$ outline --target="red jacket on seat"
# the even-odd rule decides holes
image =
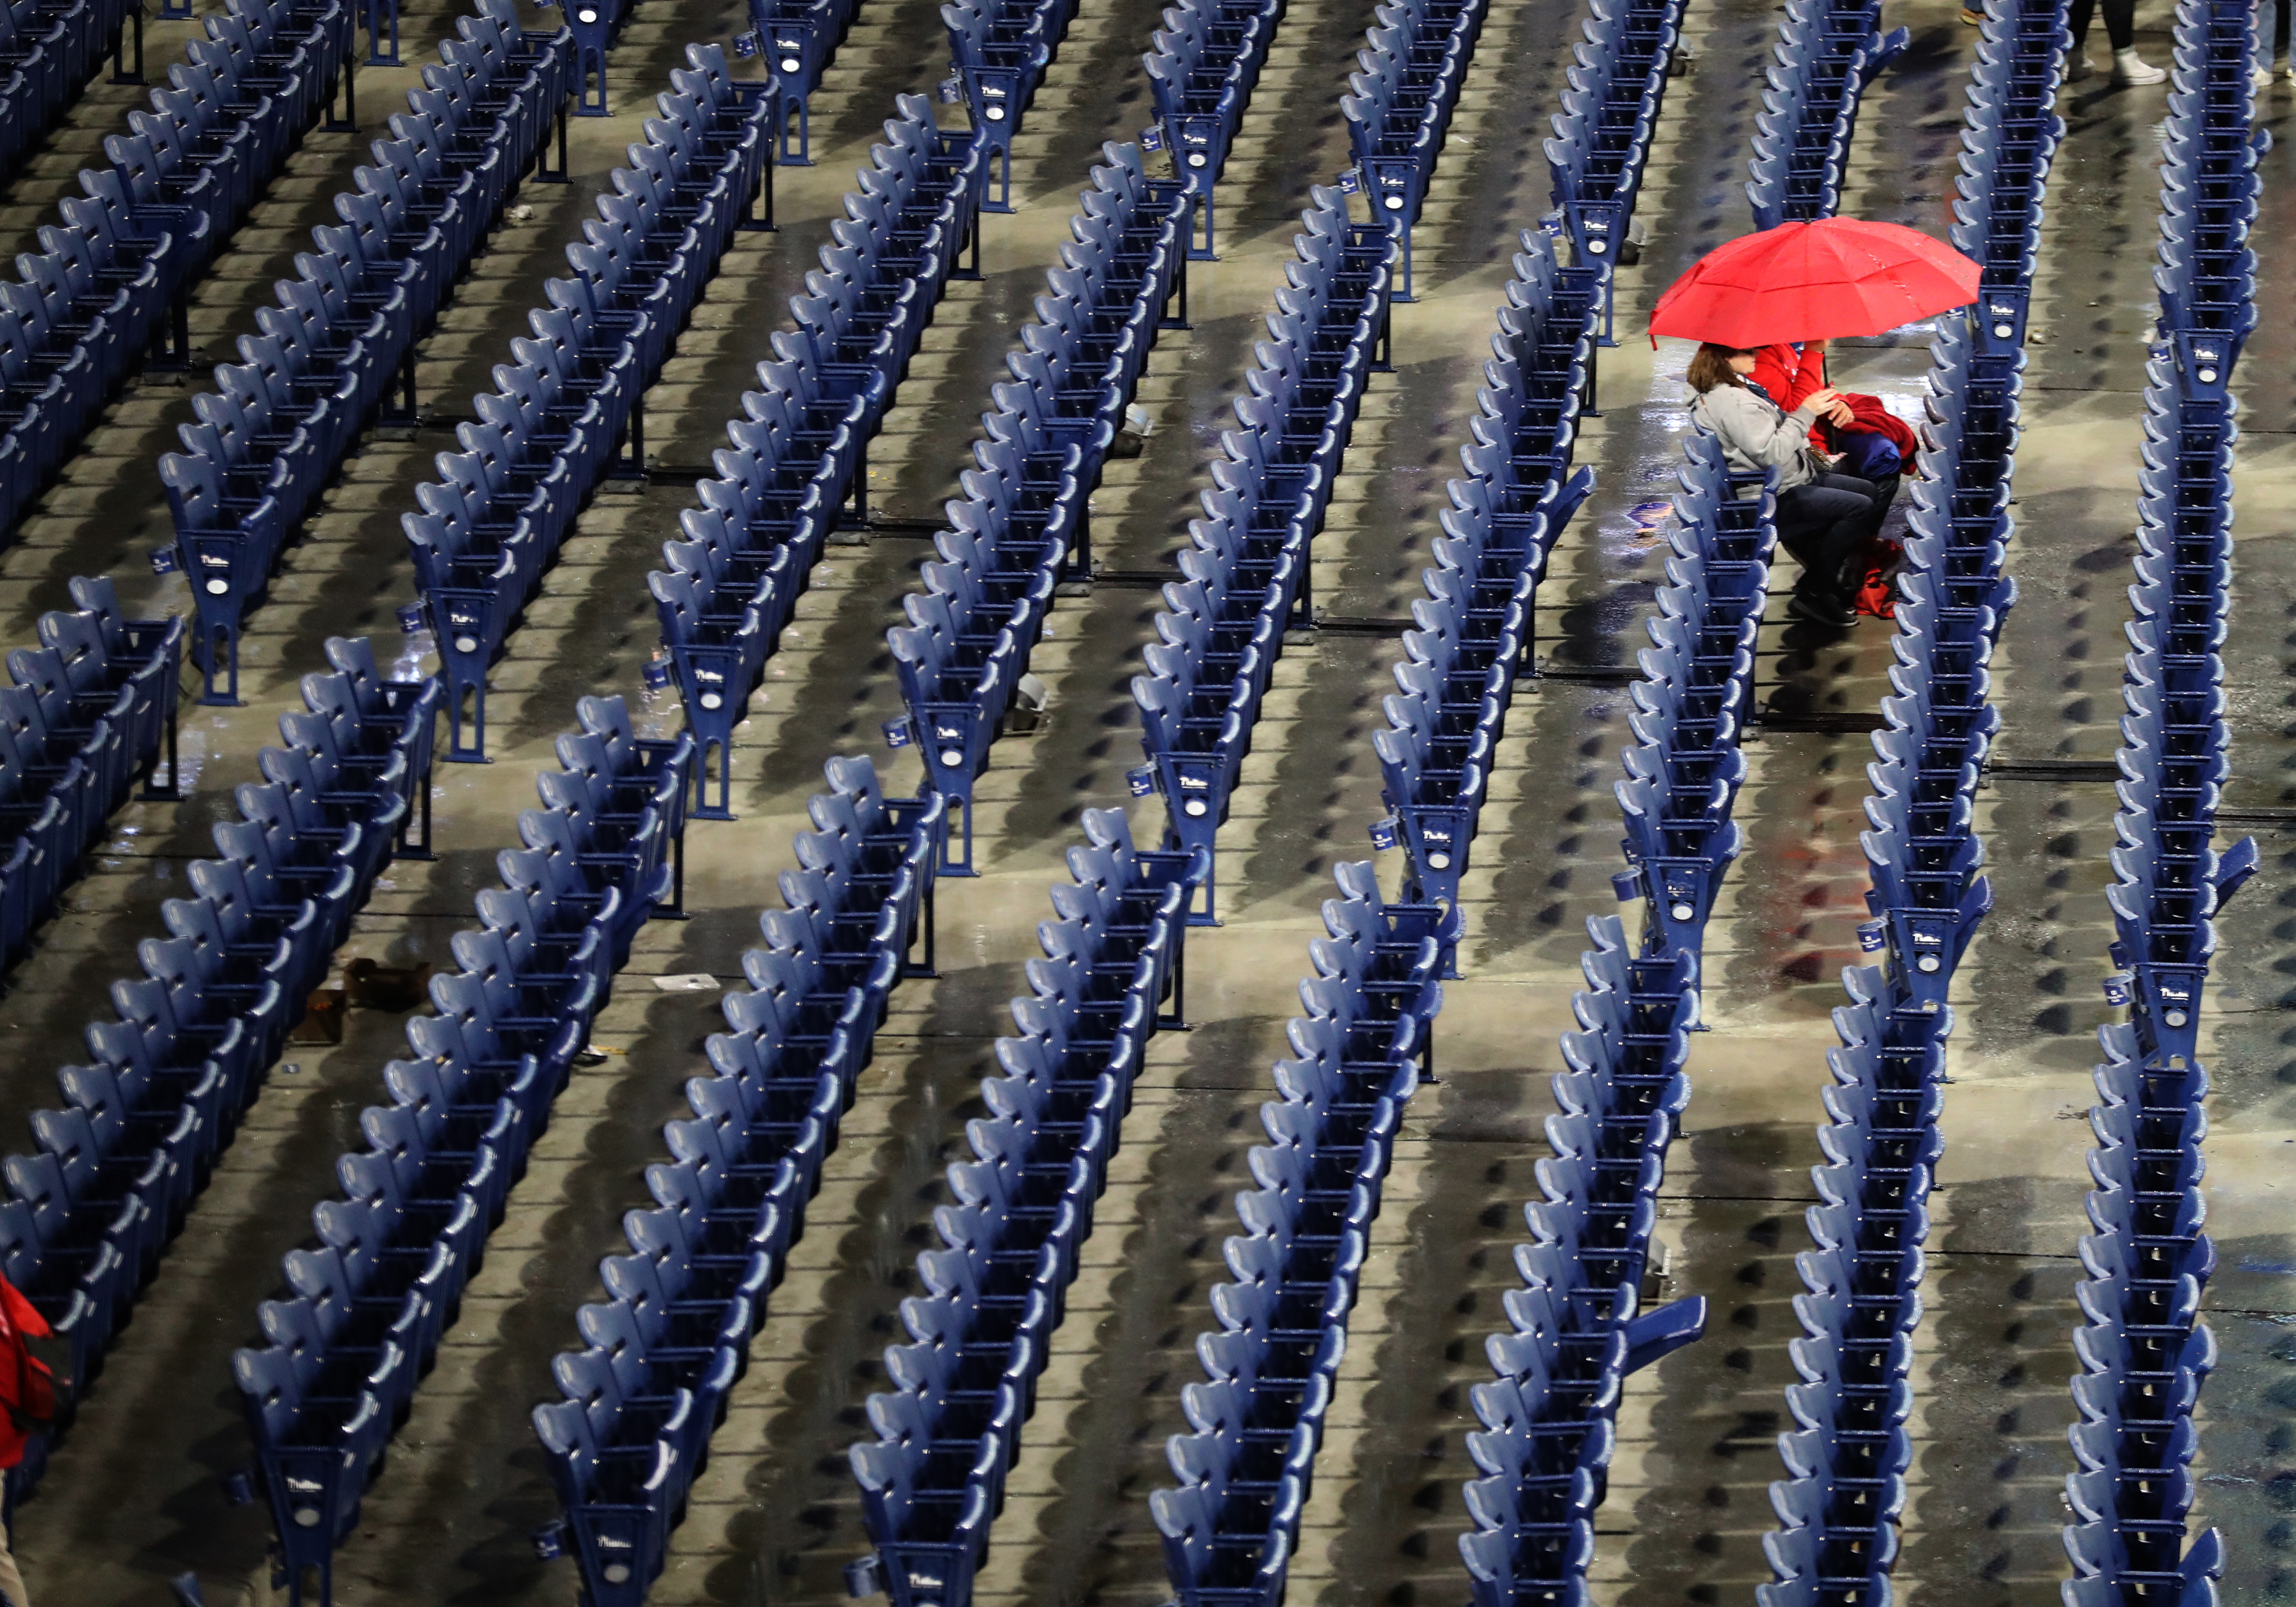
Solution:
[[[1782,409],[1791,414],[1811,394],[1827,385],[1824,354],[1783,342],[1759,349],[1753,378]],[[1834,431],[1844,429],[1883,435],[1897,447],[1902,462],[1911,468],[1918,443],[1912,429],[1887,409],[1879,398],[1861,393],[1844,393],[1841,398],[1852,409],[1854,423],[1841,427],[1821,419],[1812,430],[1813,443],[1829,451],[1839,450],[1834,441]]]

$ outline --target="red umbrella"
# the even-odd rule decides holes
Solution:
[[[1981,266],[1958,251],[1909,227],[1835,217],[1813,223],[1788,223],[1726,243],[1700,260],[1660,297],[1652,315],[1650,334],[1711,341],[1741,348],[1824,338],[1876,334],[1939,312],[1969,304],[1978,297]]]

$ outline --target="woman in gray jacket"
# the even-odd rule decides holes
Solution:
[[[1857,618],[1852,603],[1866,543],[1879,529],[1890,501],[1872,481],[1832,471],[1828,459],[1809,443],[1808,430],[1821,416],[1846,422],[1849,408],[1830,387],[1812,393],[1792,413],[1786,413],[1751,378],[1758,353],[1710,343],[1702,344],[1685,376],[1698,396],[1692,416],[1718,437],[1732,469],[1751,472],[1775,470],[1778,487],[1776,513],[1780,542],[1800,562],[1804,572],[1789,608],[1796,617],[1833,627],[1849,627]]]

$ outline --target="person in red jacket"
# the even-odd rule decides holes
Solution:
[[[1861,477],[1873,486],[1876,505],[1875,533],[1862,578],[1853,588],[1856,611],[1886,616],[1898,549],[1896,544],[1881,540],[1879,528],[1899,488],[1903,466],[1913,463],[1918,443],[1911,427],[1890,413],[1878,397],[1841,391],[1822,410],[1810,433],[1811,444],[1833,461],[1839,472]],[[1759,349],[1752,380],[1789,412],[1815,393],[1831,389],[1827,370],[1828,341],[1822,339],[1799,343],[1778,343]],[[1881,450],[1878,463],[1859,447],[1879,447],[1884,439],[1893,450],[1898,467],[1889,467],[1890,451]]]
[[[1799,343],[1779,343],[1758,348],[1752,378],[1780,408],[1791,414],[1815,391],[1829,388],[1826,374],[1827,341],[1819,340]],[[1823,416],[1827,422],[1847,421],[1846,405],[1837,402]]]
[[[26,1340],[48,1336],[49,1325],[26,1297],[0,1276],[0,1469],[12,1469],[22,1461],[30,1436],[53,1417],[56,1402],[53,1380],[47,1368],[31,1355]],[[0,1598],[12,1607],[29,1607],[29,1599],[14,1559],[4,1524],[0,1524]]]
[[[1796,344],[1777,344],[1759,349],[1753,378],[1784,410],[1792,411],[1811,394],[1830,385],[1827,371],[1828,341],[1819,340]],[[1841,433],[1869,433],[1885,438],[1897,448],[1901,463],[1912,462],[1917,444],[1912,429],[1888,411],[1879,398],[1857,393],[1843,393],[1820,418],[1820,445],[1839,452]]]

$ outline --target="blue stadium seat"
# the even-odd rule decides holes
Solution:
[[[893,988],[903,976],[931,972],[931,888],[946,820],[945,799],[885,799],[868,760],[838,758],[826,766],[831,789],[810,802],[817,831],[799,837],[800,869],[783,875],[783,908],[761,918],[767,945],[742,956],[750,989],[724,996],[727,1032],[711,1036],[706,1048],[713,1074],[692,1078],[685,1092],[693,1114],[664,1127],[669,1160],[646,1171],[655,1206],[626,1215],[630,1255],[608,1257],[601,1270],[610,1300],[576,1313],[584,1349],[555,1357],[552,1373],[565,1399],[534,1411],[589,1601],[638,1604],[663,1564],[665,1547],[747,1358],[747,1344],[816,1189]]]
[[[1688,1032],[1697,1025],[1696,955],[1648,937],[1645,955],[1634,958],[1617,918],[1589,921],[1596,947],[1581,957],[1587,985],[1572,1001],[1581,1029],[1562,1037],[1567,1072],[1554,1080],[1559,1113],[1546,1123],[1552,1155],[1536,1163],[1542,1197],[1524,1208],[1532,1239],[1514,1250],[1522,1284],[1504,1300],[1512,1330],[1486,1341],[1496,1382],[1474,1387],[1471,1398],[1484,1431],[1469,1438],[1469,1450],[1483,1475],[1464,1489],[1473,1529],[1459,1541],[1477,1607],[1578,1596],[1594,1555],[1594,1521],[1616,1447],[1616,1417],[1624,1377],[1702,1335],[1707,1313],[1701,1296],[1644,1314],[1636,1299],[1656,1222],[1655,1200],[1670,1138],[1687,1101]]]
[[[480,929],[455,933],[450,947],[460,970],[430,978],[431,1013],[407,1022],[414,1059],[390,1062],[383,1079],[392,1103],[361,1112],[364,1148],[338,1159],[342,1199],[320,1202],[313,1216],[321,1248],[289,1251],[283,1269],[291,1296],[258,1310],[266,1346],[236,1352],[234,1367],[288,1571],[289,1600],[300,1603],[306,1571],[317,1569],[321,1607],[331,1599],[332,1550],[356,1523],[360,1498],[479,1263],[489,1234],[624,961],[637,924],[668,905],[693,750],[692,738],[639,742],[619,699],[581,699],[581,732],[564,740],[580,763],[519,821],[528,849],[502,855],[503,887],[479,894]],[[586,1442],[557,1418],[570,1456]]]
[[[1908,48],[1910,31],[1903,27],[1881,34],[1879,0],[1792,0],[1781,26],[1781,38],[1767,66],[1747,193],[1758,229],[1767,229],[1786,221],[1812,221],[1834,214],[1862,94],[1867,84]]]
[[[79,577],[69,582],[75,611],[44,614],[37,623],[42,647],[13,650],[7,657],[13,686],[0,691],[0,969],[13,964],[22,955],[137,779],[153,782],[152,796],[174,796],[177,695],[184,634],[180,619],[128,620],[122,616],[109,579]],[[156,785],[162,749],[167,754],[169,779],[164,791]]]
[[[1349,83],[1352,93],[1341,98],[1357,167],[1375,212],[1402,238],[1402,278],[1395,299],[1412,300],[1412,235],[1428,181],[1445,143],[1451,115],[1487,10],[1485,0],[1398,0],[1381,6]]]
[[[239,788],[242,818],[214,826],[218,857],[187,867],[192,898],[163,904],[167,936],[143,939],[136,953],[144,975],[112,985],[116,1020],[90,1021],[86,1031],[88,1062],[59,1070],[63,1108],[33,1113],[36,1153],[7,1156],[6,1273],[70,1338],[80,1379],[95,1378],[107,1344],[159,1261],[326,970],[354,909],[399,842],[414,793],[428,785],[428,732],[439,702],[436,683],[379,684],[363,640],[329,642],[334,674],[305,677],[306,701],[315,713],[334,709],[334,738],[374,761],[348,765],[337,748],[302,745],[305,723],[291,714],[282,720],[289,745],[260,755],[267,782]],[[133,708],[140,676],[129,651],[156,655],[144,662],[169,685],[178,633],[163,623],[122,619],[108,584],[76,580],[74,628],[50,632],[59,685],[99,687],[118,674],[122,688],[97,722],[156,732],[164,711]],[[36,1470],[12,1476],[12,1491],[25,1493]],[[293,1378],[263,1384],[269,1394],[293,1389]],[[121,657],[99,660],[108,640]]]
[[[788,165],[809,165],[809,103],[811,95],[850,26],[857,0],[748,0],[754,45],[781,85],[782,104],[774,127],[775,161]]]
[[[1235,1282],[1214,1287],[1210,1299],[1220,1327],[1198,1340],[1208,1382],[1184,1386],[1183,1405],[1193,1431],[1171,1437],[1167,1455],[1179,1488],[1152,1492],[1150,1505],[1164,1545],[1168,1573],[1183,1607],[1280,1604],[1345,1344],[1348,1324],[1404,1103],[1432,1067],[1431,1023],[1442,999],[1438,978],[1457,934],[1456,914],[1382,902],[1368,863],[1341,868],[1341,898],[1324,902],[1325,936],[1309,945],[1316,976],[1300,986],[1310,1015],[1292,1023],[1300,1058],[1277,1063],[1277,1099],[1261,1107],[1267,1143],[1249,1152],[1254,1185],[1234,1197],[1244,1234],[1226,1240],[1224,1256]],[[1312,1034],[1352,1044],[1340,1055],[1308,1051],[1299,1040]]]
[[[2068,1603],[2087,1604],[2137,1597],[2210,1607],[2225,1561],[2215,1529],[2185,1542],[2195,1496],[2196,1405],[2218,1352],[2199,1310],[2216,1260],[2200,1188],[2209,1073],[2198,1057],[2201,1011],[2219,910],[2257,869],[2255,840],[2213,847],[2219,797],[2230,775],[2223,654],[2231,605],[2229,555],[2234,439],[2231,373],[2258,318],[2256,254],[2245,243],[2259,213],[2259,184],[2244,17],[2217,0],[2187,0],[2177,7],[2175,56],[2162,145],[2161,242],[2153,272],[2164,340],[2147,364],[2134,585],[2130,586],[2110,907],[2115,930],[2107,1002],[2128,1005],[2127,1020],[2102,1030],[2088,1200],[2072,1391],[2079,1419],[2068,1432],[2078,1466],[2067,1480]]]
[[[571,70],[568,37],[523,34],[510,0],[485,0],[423,71],[424,89],[410,93],[410,111],[390,117],[392,138],[373,142],[373,165],[355,168],[356,188],[333,198],[340,225],[315,228],[312,251],[295,253],[296,278],[278,282],[278,306],[258,310],[260,335],[240,337],[241,363],[216,368],[217,390],[193,398],[198,422],[179,427],[185,453],[163,455],[160,464],[199,619],[193,655],[206,675],[206,702],[236,701],[236,642],[245,612],[261,599],[278,556],[375,413],[403,389],[405,408],[414,406],[413,352],[524,175],[541,160],[569,91]]]
[[[1637,1305],[1669,1145],[1689,1098],[1685,1067],[1699,1014],[1698,969],[1704,924],[1739,840],[1731,808],[1745,767],[1737,742],[1751,711],[1754,639],[1766,603],[1774,500],[1758,478],[1731,474],[1712,437],[1691,435],[1667,537],[1665,578],[1638,661],[1620,796],[1631,871],[1617,879],[1621,898],[1645,903],[1639,945],[1615,917],[1596,921],[1554,1089],[1557,1105],[1515,1260],[1522,1284],[1505,1300],[1510,1327],[1486,1344],[1496,1379],[1471,1395],[1482,1430],[1468,1438],[1480,1475],[1463,1492],[1472,1528],[1459,1541],[1477,1607],[1582,1599],[1595,1551],[1594,1524],[1614,1455],[1623,1380],[1703,1334],[1707,1310],[1697,1297],[1645,1313]],[[1408,897],[1456,906],[1489,767],[1521,664],[1536,664],[1532,608],[1548,550],[1592,482],[1570,469],[1578,421],[1591,397],[1594,347],[1606,334],[1611,286],[1676,43],[1679,6],[1596,4],[1547,147],[1558,213],[1552,231],[1526,232],[1499,316],[1500,327],[1434,555],[1376,745],[1392,819],[1382,826],[1409,855]],[[1570,235],[1574,267],[1559,265],[1552,233]]]
[[[849,193],[805,295],[791,298],[796,327],[774,333],[776,359],[759,365],[760,389],[743,397],[743,418],[728,423],[729,446],[713,455],[718,477],[701,483],[698,506],[681,516],[681,540],[664,544],[666,569],[649,575],[664,641],[674,660],[688,722],[701,743],[696,812],[706,818],[730,818],[732,737],[824,546],[841,519],[866,520],[866,449],[967,242],[975,243],[986,151],[972,136],[941,133],[922,97],[903,96],[857,193]]]
[[[1582,266],[1615,265],[1623,253],[1647,153],[1679,39],[1681,4],[1649,4],[1646,0],[1595,0],[1583,29],[1587,48],[1574,50],[1560,112],[1551,118],[1553,134],[1543,147],[1552,180],[1553,223],[1571,240],[1573,262]],[[1610,341],[1610,281],[1601,280],[1604,320],[1603,340]]]
[[[1846,972],[1816,1184],[1792,1357],[1801,1381],[1786,1394],[1797,1426],[1779,1441],[1787,1477],[1771,1487],[1778,1526],[1764,1541],[1775,1579],[1758,1592],[1767,1607],[1792,1607],[1886,1590],[1913,1454],[1905,1429],[1931,1173],[1943,1150],[1937,1123],[1954,969],[1989,902],[1972,804],[1999,717],[1988,702],[1988,660],[2016,589],[2005,572],[2028,282],[2038,244],[2038,201],[2062,126],[2054,107],[2066,44],[2061,13],[2011,2],[1992,5],[1983,25],[1964,139],[1953,239],[1983,266],[1983,288],[1972,318],[1940,325],[1897,600],[1892,691],[1882,700],[1864,843],[1872,879],[1863,945],[1884,963]],[[2147,1006],[2104,1035],[2112,1065],[2100,1070],[2091,1236],[2083,1243],[2081,1423],[2076,1426],[2069,1602],[2115,1600],[2122,1578],[2164,1600],[2209,1601],[2207,1541],[2184,1568],[2177,1436],[2153,1412],[2187,1412],[2213,1352],[2189,1318],[2212,1253],[2178,1190],[2178,1163],[2163,1154],[2145,1174],[2168,1190],[2140,1205],[2122,1180],[2137,1105],[2159,1111],[2147,1135],[2182,1133],[2205,1078],[2187,1060],[2152,1061]],[[1777,207],[1831,207],[1841,152],[1817,99],[1791,110],[1774,94],[1764,119],[1775,160],[1757,178]],[[2148,370],[2148,447],[2167,440],[2183,394],[2214,410],[2242,332],[2234,296],[2207,315],[2208,330]],[[2171,594],[2146,588],[2163,575],[2140,559],[2122,766],[2134,778],[2147,769],[2158,637],[2146,619]],[[2123,810],[2115,914],[2124,937],[2140,931],[2150,814]],[[1792,41],[1808,61],[1830,51],[1849,80],[1838,93],[1854,103],[1857,77],[1873,63],[1857,23]],[[2114,1423],[2130,1367],[2145,1373],[2148,1422],[2124,1439]],[[2135,1505],[2111,1499],[2124,1442],[2154,1474]],[[2188,1018],[2191,975],[2179,955],[2147,998]],[[2165,476],[2148,483],[2140,545],[2174,513]],[[2223,106],[2245,140],[2245,69],[2231,52]],[[2163,307],[2176,303],[2177,230],[2165,226]],[[2219,594],[2203,546],[2178,544],[2198,562],[2193,595]],[[2221,439],[2203,422],[2187,439],[2205,457]],[[2202,0],[2180,10],[2180,36],[2211,8]],[[2224,857],[2228,891],[2245,873],[2238,852]],[[2205,943],[2198,927],[2170,919],[2169,929]]]
[[[1165,12],[1163,28],[1152,33],[1152,49],[1144,58],[1161,138],[1192,202],[1184,244],[1190,259],[1212,260],[1217,246],[1215,190],[1283,15],[1283,0],[1186,0]],[[1198,213],[1203,221],[1200,238],[1194,225]]]
[[[940,8],[954,64],[971,119],[991,167],[983,176],[982,209],[995,212],[1011,211],[1011,143],[1075,11],[1075,0],[953,0]]]
[[[1148,767],[1134,791],[1162,792],[1172,842],[1209,854],[1226,809],[1286,628],[1313,618],[1308,579],[1309,546],[1321,524],[1370,372],[1383,365],[1390,300],[1400,245],[1385,226],[1351,225],[1341,193],[1316,185],[1292,261],[1244,394],[1232,403],[1239,428],[1223,431],[1202,518],[1190,521],[1191,545],[1179,554],[1183,581],[1167,586],[1156,626],[1160,641],[1144,650],[1145,672],[1132,680]],[[1190,921],[1209,923],[1218,915],[1210,879]]]
[[[456,427],[461,452],[438,455],[439,480],[416,488],[421,511],[402,515],[447,679],[451,759],[474,762],[484,758],[487,679],[592,491],[619,463],[625,440],[630,463],[644,469],[643,398],[704,286],[749,213],[767,164],[776,93],[772,83],[743,86],[729,78],[718,46],[691,45],[638,145],[567,254],[574,276],[545,284],[547,305],[529,314],[531,334],[510,340],[511,364],[495,367],[496,392],[474,399],[480,422]]]
[[[909,1341],[886,1350],[887,1390],[865,1403],[874,1434],[849,1452],[875,1556],[864,1568],[899,1607],[967,1603],[1041,1371],[1149,1037],[1183,1010],[1181,953],[1192,888],[1210,869],[1204,852],[1139,851],[1120,813],[1085,810],[1087,845],[1070,852],[1076,914],[1039,927],[1045,957],[1028,962],[1030,996],[1012,1003],[1018,1034],[997,1041],[1000,1073],[981,1085],[989,1115],[967,1124],[972,1159],[948,1167],[950,1202],[934,1212],[942,1248],[919,1255],[920,1291],[901,1305]]]
[[[111,55],[119,72],[115,81],[127,81],[124,32],[135,10],[122,0],[42,0],[37,4],[12,9],[0,20],[0,162],[12,170],[45,138],[78,99],[105,55]],[[135,79],[140,80],[143,67],[140,21],[138,18]]]
[[[972,790],[1029,664],[1059,583],[1092,572],[1087,503],[1184,269],[1185,197],[1175,185],[1147,180],[1135,148],[1109,144],[1071,233],[1017,350],[1006,357],[1011,381],[991,386],[996,410],[982,415],[988,439],[974,443],[975,465],[960,475],[966,498],[946,504],[951,527],[922,571],[927,589],[904,601],[910,623],[888,635],[910,715],[901,736],[919,742],[931,783],[963,816],[947,873],[972,874]]]

